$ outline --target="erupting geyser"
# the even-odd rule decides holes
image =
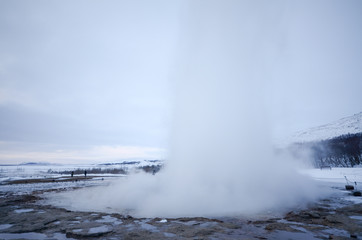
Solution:
[[[98,189],[97,194],[93,194],[87,189],[77,193],[77,202],[84,197],[91,208],[102,207],[112,207],[120,210],[131,209],[131,214],[138,216],[206,216],[248,214],[294,206],[315,196],[314,188],[308,180],[297,174],[290,161],[274,156],[269,134],[270,128],[266,106],[268,100],[266,86],[272,77],[277,77],[273,71],[273,61],[278,58],[278,36],[282,31],[279,16],[280,12],[272,3],[255,1],[192,1],[185,12],[176,64],[177,68],[173,75],[175,80],[175,100],[170,152],[165,168],[154,176],[142,174],[133,175],[108,188]]]

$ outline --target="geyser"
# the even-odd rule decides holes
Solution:
[[[154,176],[143,174],[132,175],[106,188],[99,188],[95,191],[84,189],[77,192],[77,197],[70,200],[73,207],[80,208],[87,206],[92,209],[111,207],[122,212],[127,209],[135,216],[157,216],[161,217],[190,216],[207,216],[249,214],[292,207],[316,196],[313,183],[298,174],[288,159],[282,159],[274,156],[270,139],[267,103],[267,87],[269,79],[276,77],[272,70],[273,60],[278,58],[278,36],[282,33],[278,9],[268,2],[250,1],[192,1],[183,15],[188,22],[183,22],[174,77],[174,112],[169,156],[164,170]],[[70,195],[75,193],[64,193]]]

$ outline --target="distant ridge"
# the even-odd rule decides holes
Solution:
[[[346,117],[331,123],[312,128],[304,131],[300,131],[294,134],[288,141],[290,143],[296,143],[309,142],[325,140],[331,139],[342,135],[351,134],[362,133],[362,112],[359,113],[352,116]]]
[[[47,165],[52,165],[50,163],[46,162],[22,162],[24,163],[16,164],[20,166],[23,165],[38,165],[42,166]]]

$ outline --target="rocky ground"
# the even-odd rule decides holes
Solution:
[[[9,181],[5,182],[5,184],[9,185],[28,184],[51,183],[54,182],[60,183],[58,182],[72,182],[85,181],[89,181],[95,178],[95,176],[86,176],[88,177],[82,176],[76,176],[72,177],[68,176],[60,176],[62,177],[44,178],[22,179]],[[106,178],[110,178],[112,176],[97,176],[97,178],[102,178],[102,179]]]
[[[194,218],[175,218],[171,219],[151,218],[134,218],[130,216],[93,212],[82,212],[72,211],[47,205],[40,199],[44,189],[27,194],[19,194],[12,192],[0,192],[0,239],[339,239],[362,238],[362,203],[358,204],[345,200],[342,195],[349,193],[338,194],[333,198],[321,200],[305,209],[287,213],[284,217],[276,218],[248,219],[244,217],[228,217],[215,219],[198,217]],[[52,189],[47,191],[61,191]]]

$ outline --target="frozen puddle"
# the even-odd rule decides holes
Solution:
[[[34,211],[34,209],[18,209],[13,211],[16,213],[26,213]]]

